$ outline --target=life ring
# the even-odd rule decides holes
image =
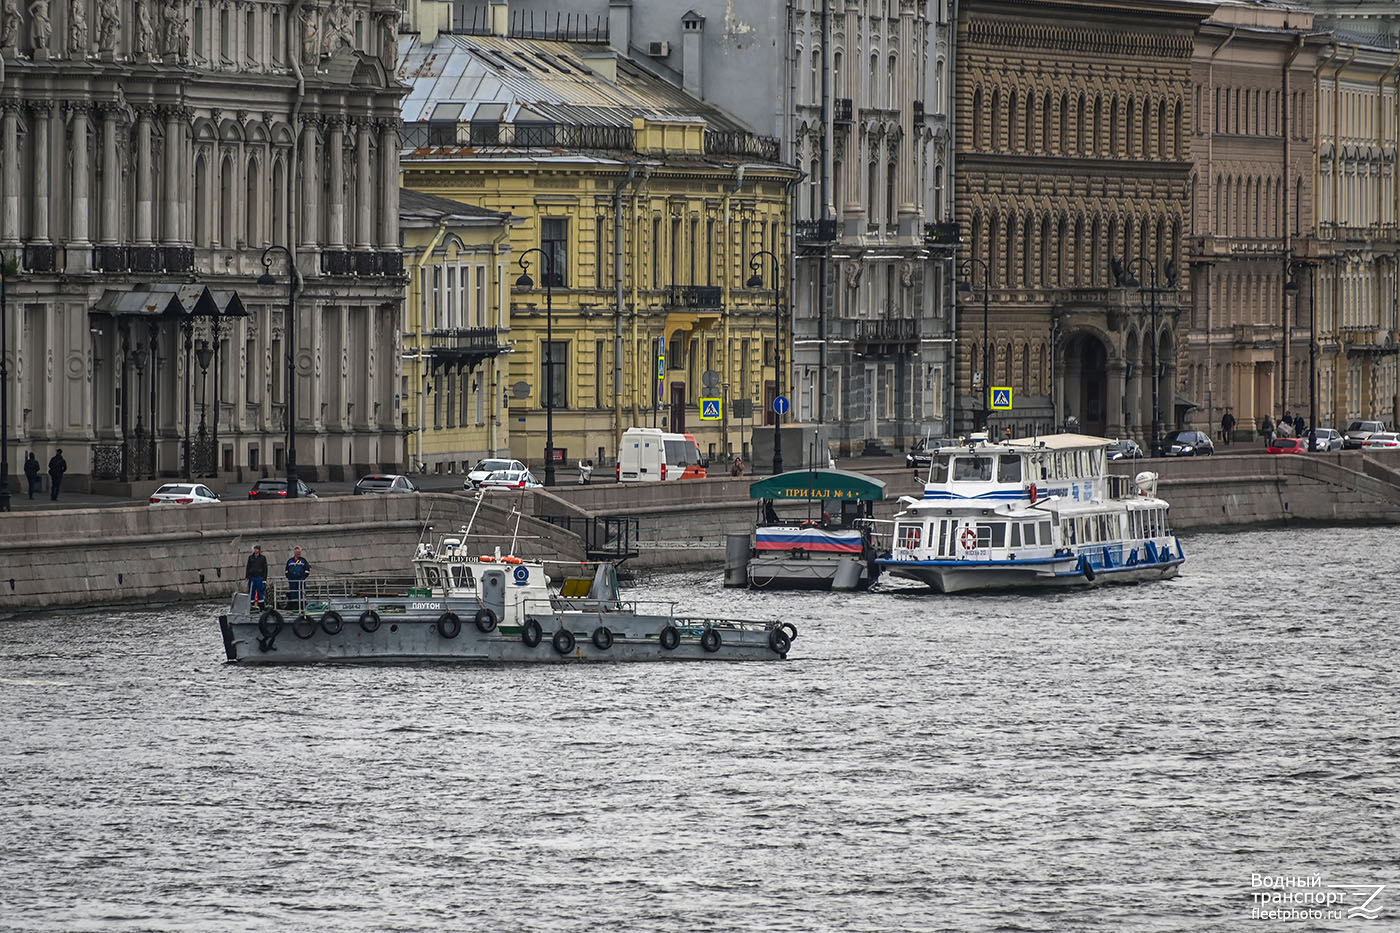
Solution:
[[[960,534],[960,542],[964,550],[969,550],[973,549],[977,546],[978,536],[976,529],[972,526],[966,526]]]
[[[479,631],[484,634],[494,631],[498,624],[498,620],[494,612],[488,608],[481,608],[476,613],[474,619],[474,624]]]
[[[508,556],[501,558],[501,563],[514,564],[519,564],[523,563],[523,559],[515,556]]]
[[[1079,559],[1080,570],[1086,581],[1092,583],[1096,577],[1096,572],[1090,562],[1085,556],[1081,555]]]
[[[538,621],[534,619],[530,619],[525,622],[521,629],[521,637],[524,644],[528,647],[533,648],[539,645],[542,638],[542,629]]]
[[[598,650],[603,651],[609,650],[612,646],[614,641],[614,636],[610,629],[606,626],[599,625],[593,632],[591,638],[592,643]]]
[[[450,612],[444,612],[437,621],[438,630],[440,635],[445,638],[450,639],[457,637],[461,630],[461,622],[457,614]]]
[[[380,627],[381,621],[379,614],[375,611],[371,609],[366,609],[360,616],[358,622],[363,630],[370,633],[374,632]]]
[[[259,632],[265,638],[274,638],[283,629],[283,617],[276,609],[270,609],[263,612],[259,618],[258,623]]]
[[[333,610],[329,610],[322,615],[320,619],[321,628],[329,635],[334,635],[338,634],[342,631],[344,622],[342,616],[337,612]]]
[[[1029,486],[1028,491],[1030,503],[1034,505],[1038,500],[1038,490],[1035,483],[1031,483]]]
[[[679,645],[680,639],[679,631],[673,626],[668,624],[661,629],[659,636],[659,641],[662,648],[669,651],[674,649]]]
[[[790,642],[797,640],[797,629],[792,623],[783,623],[779,626],[787,636]]]
[[[786,657],[790,648],[791,642],[783,628],[779,625],[769,630],[768,639],[769,648],[781,656]]]
[[[701,637],[701,643],[702,647],[706,652],[713,653],[718,651],[722,644],[722,638],[720,632],[713,628],[707,628],[703,633]]]
[[[435,587],[439,585],[440,581],[440,574],[437,567],[430,566],[426,568],[426,581],[430,587]]]
[[[575,638],[571,631],[564,629],[559,629],[554,634],[552,640],[552,644],[555,651],[561,655],[567,655],[573,652],[575,647]]]
[[[495,558],[491,556],[482,556],[478,559],[482,562],[488,563],[493,562]]]
[[[317,625],[316,621],[303,614],[296,617],[292,623],[292,628],[295,635],[301,639],[308,639],[312,637],[316,631]]]

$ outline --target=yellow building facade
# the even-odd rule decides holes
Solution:
[[[462,473],[481,458],[510,452],[510,425],[504,404],[509,375],[504,358],[509,351],[510,315],[506,277],[510,254],[511,216],[407,190],[401,192],[400,219],[405,271],[408,281],[400,391],[404,448],[401,460],[411,472]]]
[[[453,34],[410,50],[403,71],[436,89],[433,68],[490,71],[502,56],[522,54],[512,60],[557,62],[563,69],[587,60],[590,74],[569,82],[537,74],[539,86],[519,95],[532,101],[470,101],[442,121],[441,96],[412,91],[406,111],[403,187],[515,217],[509,237],[510,347],[506,390],[511,452],[542,475],[551,407],[556,464],[612,464],[625,428],[652,425],[695,435],[704,454],[745,453],[754,426],[779,393],[776,363],[790,371],[777,323],[789,321],[789,193],[798,171],[776,161],[777,143],[761,139],[598,45]],[[597,108],[601,97],[631,106]],[[553,405],[545,403],[552,368]]]

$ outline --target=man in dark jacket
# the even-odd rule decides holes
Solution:
[[[24,467],[24,472],[27,478],[28,492],[28,498],[32,501],[36,489],[39,488],[39,483],[40,465],[34,453],[31,450],[27,455]]]
[[[295,547],[293,556],[287,560],[285,571],[289,586],[289,595],[292,605],[299,610],[303,608],[304,604],[305,583],[310,571],[309,562],[304,558],[300,547]]]
[[[268,572],[268,565],[266,557],[262,554],[259,546],[255,545],[247,561],[245,569],[245,578],[248,582],[250,601],[254,608],[263,608],[266,600],[265,585]]]
[[[66,462],[62,455],[62,451],[59,448],[49,462],[48,469],[51,480],[51,500],[58,501],[60,489],[63,476],[66,472],[67,467]]]

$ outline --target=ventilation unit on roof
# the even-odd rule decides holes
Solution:
[[[671,48],[669,41],[651,41],[648,45],[648,55],[651,57],[664,57],[669,56]]]

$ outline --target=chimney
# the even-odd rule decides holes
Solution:
[[[510,14],[508,0],[490,0],[489,9],[489,19],[492,36],[504,37],[508,36]]]
[[[682,79],[683,89],[696,98],[704,99],[703,88],[701,51],[705,18],[692,9],[682,16],[683,37],[682,60]]]
[[[617,84],[617,52],[610,48],[586,51],[581,54],[583,64],[600,77],[612,84]]]
[[[625,57],[629,56],[632,38],[632,0],[609,0],[609,38],[610,46],[619,54]]]

